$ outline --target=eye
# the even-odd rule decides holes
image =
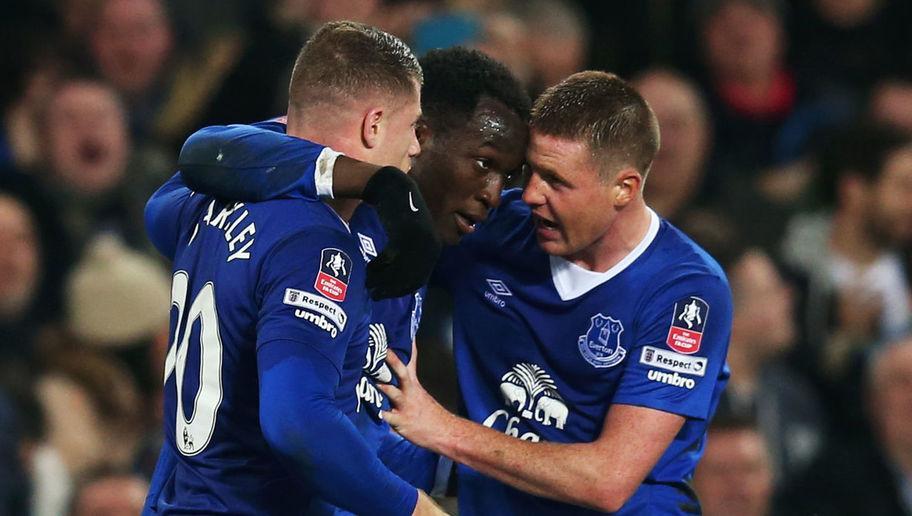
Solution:
[[[481,170],[487,172],[491,169],[491,160],[486,158],[475,158],[475,165]]]

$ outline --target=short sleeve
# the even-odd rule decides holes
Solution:
[[[274,340],[288,340],[312,347],[331,361],[336,368],[341,371],[348,345],[359,326],[369,314],[369,306],[364,285],[364,266],[361,259],[354,260],[356,249],[351,236],[340,231],[320,228],[315,230],[298,233],[285,239],[271,250],[261,266],[258,288],[259,315],[257,333],[257,349]]]
[[[656,289],[657,294],[651,297],[639,311],[636,340],[624,369],[620,383],[612,402],[647,407],[693,418],[704,419],[708,417],[717,383],[723,381],[723,371],[731,333],[732,313],[731,293],[726,280],[722,277],[708,274],[693,274],[664,284]]]

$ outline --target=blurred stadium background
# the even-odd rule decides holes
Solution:
[[[172,172],[183,138],[205,124],[259,121],[283,113],[291,63],[308,34],[328,19],[352,19],[376,25],[405,39],[419,55],[433,48],[461,45],[479,49],[506,63],[534,95],[575,71],[591,68],[613,71],[634,82],[654,108],[662,126],[662,148],[646,185],[646,202],[702,243],[726,267],[737,307],[729,360],[734,375],[710,433],[707,452],[694,481],[707,515],[820,514],[912,515],[912,258],[912,3],[908,0],[451,0],[7,0],[1,9],[0,109],[0,514],[134,514],[140,509],[161,439],[160,382],[168,332],[169,268],[146,241],[141,218],[145,200]],[[451,370],[447,299],[432,293],[420,335],[422,377],[450,408],[459,406]]]

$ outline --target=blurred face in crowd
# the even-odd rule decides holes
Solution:
[[[75,501],[73,511],[73,516],[123,516],[134,515],[142,512],[148,487],[147,483],[141,478],[135,476],[104,477],[87,485],[79,492]]]
[[[792,293],[768,255],[761,251],[757,250],[746,253],[728,272],[733,296],[734,312],[732,342],[740,346],[744,352],[756,357],[757,361],[763,361],[791,346],[796,336],[796,331],[793,319],[793,302]]]
[[[159,76],[168,58],[172,44],[172,37],[165,11],[160,0],[106,0],[101,8],[97,25],[91,36],[91,46],[94,59],[102,75],[119,90],[130,95],[142,94],[151,86]]]
[[[777,16],[743,1],[732,0],[725,3],[704,22],[702,37],[705,56],[712,73],[717,80],[740,82],[750,82],[770,79],[777,69],[782,52],[782,26]]]
[[[87,81],[72,81],[63,85],[52,98],[46,122],[51,166],[57,178],[63,180],[68,187],[83,193],[101,193],[117,185],[122,179],[127,163],[129,151],[128,133],[124,111],[114,91],[102,83]]]
[[[876,357],[872,372],[871,386],[872,410],[872,419],[888,452],[909,454],[912,449],[912,339],[907,339],[892,346]]]
[[[867,204],[869,231],[884,244],[896,246],[907,246],[912,244],[912,146],[907,146],[891,153],[886,160],[880,176],[876,183],[867,187]]]
[[[644,196],[650,206],[663,217],[672,218],[692,199],[700,185],[704,171],[704,163],[710,140],[708,116],[694,87],[670,72],[656,71],[643,76],[633,84],[653,110],[658,120],[662,136],[662,144],[655,158],[645,185]]]
[[[820,15],[834,25],[841,27],[851,27],[856,26],[866,21],[877,12],[882,3],[880,0],[815,0],[814,3]]]
[[[709,431],[705,452],[697,468],[694,479],[694,486],[698,494],[705,516],[767,516],[773,488],[773,478],[769,455],[762,437],[758,431],[750,428],[715,429]]]
[[[617,216],[617,202],[619,194],[628,196],[630,192],[622,192],[621,178],[629,173],[631,169],[625,169],[609,174],[601,170],[588,144],[584,142],[542,134],[532,130],[530,137],[530,143],[527,157],[530,173],[523,195],[523,201],[531,207],[536,225],[536,236],[539,244],[546,253],[574,261],[594,263],[597,249],[608,237],[608,232]]]
[[[912,136],[912,82],[894,81],[888,81],[877,86],[872,94],[870,111],[873,118],[896,128]]]
[[[30,215],[25,206],[12,197],[0,193],[0,247],[3,251],[0,255],[0,320],[14,320],[22,316],[31,303],[39,281],[40,250],[36,231]]]
[[[433,135],[427,127],[421,129],[422,151],[416,161],[412,173],[422,192],[434,219],[436,232],[446,245],[456,244],[462,236],[474,230],[474,225],[485,220],[490,210],[499,204],[502,189],[509,175],[519,172],[524,159],[528,131],[526,125],[517,114],[500,102],[484,96],[479,102],[471,118],[462,128],[451,129],[447,134]]]

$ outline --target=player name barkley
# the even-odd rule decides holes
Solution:
[[[228,247],[229,254],[227,258],[228,262],[238,259],[248,260],[251,256],[249,251],[255,240],[256,227],[254,221],[246,221],[249,214],[248,210],[244,209],[244,203],[236,203],[228,205],[216,213],[215,208],[216,201],[212,200],[202,221],[208,226],[221,230],[224,234]],[[192,243],[199,229],[198,223],[189,242]]]

